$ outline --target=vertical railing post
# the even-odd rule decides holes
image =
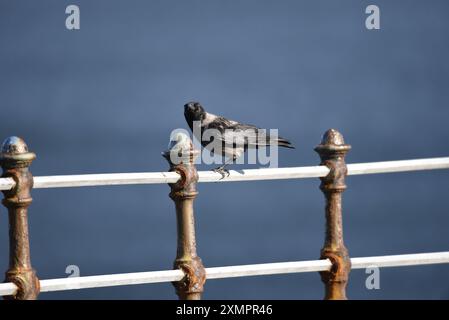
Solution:
[[[26,143],[20,138],[16,137],[9,137],[4,142],[1,149],[0,160],[0,164],[3,170],[2,177],[11,177],[16,183],[14,189],[3,191],[4,195],[3,204],[8,209],[9,221],[9,267],[6,276],[5,282],[13,282],[18,288],[16,295],[5,297],[5,299],[28,300],[36,299],[39,293],[39,281],[34,270],[31,265],[28,226],[28,206],[32,203],[31,193],[31,189],[33,185],[33,177],[28,168],[37,155],[29,151]]]
[[[182,269],[186,275],[181,281],[172,283],[180,300],[200,300],[206,278],[205,270],[201,260],[197,255],[196,248],[193,202],[198,193],[196,189],[196,184],[198,180],[198,175],[194,164],[195,160],[198,156],[199,152],[193,148],[190,138],[183,134],[177,134],[176,144],[169,150],[162,154],[168,161],[170,165],[170,170],[179,173],[181,177],[179,181],[170,185],[171,189],[169,196],[175,202],[177,222],[177,255],[174,264],[174,269]]]
[[[342,192],[346,189],[345,180],[347,173],[347,169],[345,161],[345,155],[351,149],[350,145],[345,144],[343,137],[338,131],[331,129],[324,133],[321,143],[315,149],[321,159],[321,165],[327,166],[330,170],[329,174],[325,177],[320,178],[321,182],[320,188],[324,194],[326,203],[325,208],[326,225],[325,238],[325,242],[321,252],[321,259],[329,259],[332,263],[332,267],[330,271],[321,272],[320,274],[325,286],[325,299],[330,300],[338,300],[347,299],[346,294],[346,286],[351,266],[349,255],[343,241],[342,216]]]

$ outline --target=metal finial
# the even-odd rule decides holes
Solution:
[[[322,138],[321,144],[324,145],[343,145],[345,144],[343,136],[340,132],[334,129],[328,129],[324,134]]]
[[[343,155],[351,149],[350,145],[345,143],[343,136],[340,132],[334,129],[330,129],[325,132],[319,145],[315,147],[315,151],[319,153],[322,160],[326,159],[329,156],[338,156]]]
[[[2,153],[13,154],[20,154],[27,153],[28,151],[28,147],[24,140],[21,138],[16,136],[12,136],[5,139],[2,145],[1,150]]]
[[[29,151],[27,145],[23,139],[16,136],[12,136],[5,139],[1,147],[0,160],[0,166],[5,167],[3,168],[29,166],[36,157],[35,153]]]

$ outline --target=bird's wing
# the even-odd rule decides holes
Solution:
[[[276,135],[271,135],[264,129],[248,124],[244,124],[218,116],[214,120],[208,124],[206,129],[215,129],[220,133],[213,136],[216,140],[224,145],[242,145],[246,148],[255,148],[262,146],[277,145],[287,147],[292,147],[288,140]]]
[[[288,148],[295,148],[291,145],[290,141],[276,134],[271,134],[271,132],[257,127],[252,125],[238,123],[231,126],[225,131],[221,138],[226,144],[244,144],[245,148],[254,148],[272,146],[280,146]]]
[[[225,130],[225,129],[229,128],[233,125],[237,123],[237,122],[230,120],[227,119],[223,117],[218,116],[214,116],[214,120],[206,124],[205,129],[216,129],[220,131],[220,132]]]
[[[241,145],[247,147],[255,147],[258,145],[266,145],[265,137],[260,135],[262,132],[262,130],[255,126],[246,124],[242,124],[235,121],[220,117],[208,125],[208,129],[216,129],[220,134],[214,135],[214,139],[223,144],[224,145]],[[257,140],[262,139],[264,142]]]

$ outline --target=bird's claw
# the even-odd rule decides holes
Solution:
[[[228,169],[226,169],[223,167],[219,167],[214,169],[211,171],[221,174],[221,176],[222,176],[220,180],[224,179],[225,177],[229,177],[230,173]]]

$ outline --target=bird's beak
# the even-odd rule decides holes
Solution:
[[[168,146],[168,150],[171,150],[177,143],[177,141],[175,140],[170,140]]]

